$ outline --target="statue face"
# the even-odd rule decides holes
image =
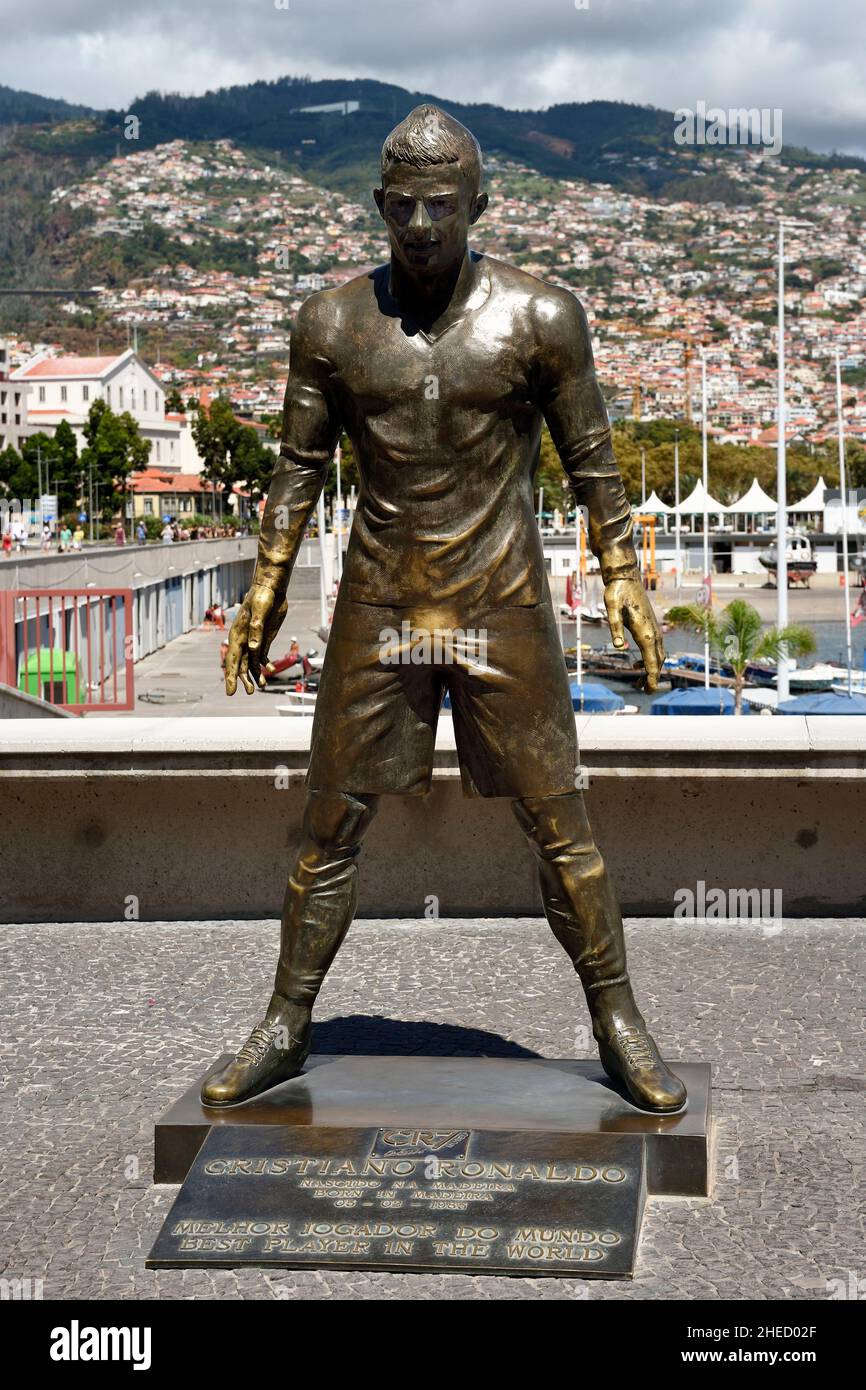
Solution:
[[[476,194],[456,164],[432,165],[422,169],[398,164],[391,168],[382,188],[374,190],[375,200],[388,230],[392,255],[409,273],[418,278],[426,278],[441,274],[459,264],[466,252],[469,226],[477,220],[487,205],[487,194]]]

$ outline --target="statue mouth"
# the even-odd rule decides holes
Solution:
[[[435,255],[438,249],[436,244],[429,243],[425,244],[406,245],[404,248],[407,258],[414,262],[421,264],[427,264]]]

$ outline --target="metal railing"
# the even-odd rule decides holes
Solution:
[[[0,591],[0,681],[75,714],[103,711],[131,711],[134,707],[134,677],[133,590],[90,587],[71,589],[23,589]]]

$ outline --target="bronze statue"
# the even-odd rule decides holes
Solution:
[[[294,560],[343,429],[352,441],[362,482],[315,710],[302,845],[288,881],[274,991],[264,1017],[234,1059],[206,1077],[201,1096],[207,1106],[231,1106],[299,1073],[309,1052],[312,1005],[354,915],[360,846],[383,793],[424,793],[430,785],[437,717],[446,686],[450,692],[464,795],[508,796],[538,858],[544,912],[581,978],[604,1068],[643,1109],[667,1113],[684,1105],[686,1088],[666,1067],[635,1003],[627,972],[620,911],[576,786],[578,757],[573,709],[545,572],[532,495],[542,424],[546,421],[578,503],[588,511],[590,544],[600,563],[613,642],[623,647],[626,625],[641,649],[648,689],[654,689],[665,652],[633,548],[631,513],[615,460],[584,313],[573,294],[468,248],[468,231],[487,206],[479,145],[467,129],[434,106],[421,105],[391,132],[382,150],[382,186],[373,193],[390,238],[390,264],[305,300],[293,332],[280,455],[269,490],[254,580],[231,629],[226,667],[226,693],[265,685],[262,668],[286,611],[286,592]],[[421,632],[446,634],[450,645],[445,660],[418,662],[405,649]],[[397,659],[383,634],[408,632]]]

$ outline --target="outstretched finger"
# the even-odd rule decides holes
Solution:
[[[661,677],[664,668],[664,664],[666,659],[666,655],[663,637],[659,632],[656,636],[656,651],[659,677]]]
[[[612,642],[615,647],[620,648],[626,646],[626,640],[624,632],[622,605],[617,602],[609,602],[605,599]]]
[[[271,645],[285,618],[288,606],[284,598],[277,608],[271,608],[263,624],[263,635],[259,653],[259,659],[263,668],[268,663]]]
[[[252,592],[248,597],[250,612],[248,644],[250,651],[258,653],[263,645],[266,625],[272,610],[274,601],[274,593],[268,589],[259,588]]]
[[[650,692],[657,690],[660,670],[659,652],[655,631],[642,625],[640,630],[634,634],[641,653],[646,673],[644,688]]]
[[[226,652],[224,671],[226,692],[227,696],[233,696],[236,690],[241,657],[241,645],[237,638],[230,637]]]
[[[248,695],[254,694],[255,687],[249,673],[249,663],[247,654],[245,652],[241,659],[239,671],[240,679],[244,686],[245,690]]]
[[[266,689],[266,672],[267,663],[262,657],[260,649],[250,647],[248,654],[247,670],[252,681],[261,689]]]
[[[242,607],[230,629],[227,645],[224,669],[226,693],[231,697],[235,693],[242,659],[245,654],[245,646],[247,634],[247,626],[246,617]]]

